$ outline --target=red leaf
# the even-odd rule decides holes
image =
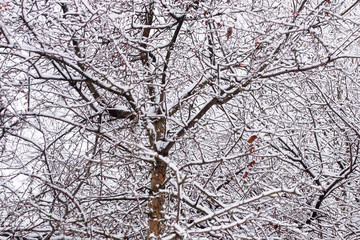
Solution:
[[[248,143],[253,143],[254,141],[255,139],[256,141],[257,137],[256,135],[253,135],[249,138]]]
[[[250,153],[253,153],[254,149],[255,149],[254,146],[251,146],[250,149]]]

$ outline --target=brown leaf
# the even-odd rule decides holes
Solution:
[[[256,135],[253,135],[249,138],[248,143],[253,143],[254,141],[255,139],[256,141],[257,137]]]
[[[228,40],[232,34],[232,29],[230,26],[227,31],[226,37],[227,37]]]
[[[255,149],[255,148],[252,144],[250,148],[250,153],[253,153]]]
[[[248,164],[250,165],[248,166],[253,167],[254,166],[256,162],[254,160]]]

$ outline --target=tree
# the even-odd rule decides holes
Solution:
[[[0,11],[1,106],[0,110],[1,136],[1,213],[0,234],[9,238],[32,239],[185,239],[204,238],[235,239],[332,239],[354,239],[359,237],[359,192],[357,186],[359,180],[358,163],[360,130],[358,76],[359,41],[358,2],[309,1],[197,1],[193,0],[105,1],[16,1],[2,3]]]

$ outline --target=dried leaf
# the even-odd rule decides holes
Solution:
[[[255,148],[254,148],[253,144],[250,148],[250,153],[253,153]]]
[[[226,37],[227,37],[228,40],[232,34],[232,30],[233,31],[231,27],[229,27],[227,31]]]
[[[250,165],[248,166],[253,167],[254,166],[256,162],[254,160],[248,164]]]
[[[257,137],[256,135],[253,135],[249,138],[248,143],[253,143],[254,141],[255,139],[256,141]]]

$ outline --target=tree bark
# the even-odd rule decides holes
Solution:
[[[149,224],[149,238],[150,240],[154,234],[157,238],[161,233],[163,229],[162,224],[164,220],[163,208],[165,197],[163,193],[159,191],[164,188],[163,184],[166,176],[167,164],[160,160],[161,159],[156,159],[156,163],[153,168],[151,174],[151,192],[152,198],[150,204],[150,211],[148,226]]]
[[[152,170],[151,175],[151,192],[150,211],[148,224],[149,226],[149,234],[148,238],[151,239],[155,236],[156,237],[160,236],[163,230],[164,214],[163,209],[165,198],[164,193],[160,191],[165,188],[164,183],[166,176],[167,168],[167,164],[160,159],[155,157],[155,163]],[[166,123],[165,119],[159,119],[152,122],[155,128],[155,132],[156,136],[155,141],[150,140],[153,148],[155,151],[159,152],[156,146],[156,142],[165,137],[166,131]],[[169,155],[166,153],[158,153],[164,156]]]

